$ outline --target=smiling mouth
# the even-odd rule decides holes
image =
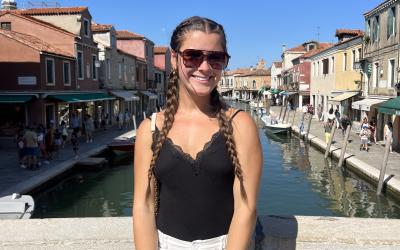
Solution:
[[[208,77],[192,76],[197,80],[200,81],[204,81],[202,82],[207,81],[208,81],[212,78],[210,76]]]

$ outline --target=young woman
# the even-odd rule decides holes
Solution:
[[[262,164],[262,154],[257,129],[253,120],[248,114],[226,106],[219,97],[217,84],[221,77],[222,70],[226,68],[229,58],[227,51],[225,33],[221,25],[209,19],[198,17],[192,17],[185,20],[176,27],[171,38],[172,62],[173,71],[170,76],[165,109],[158,113],[152,126],[150,119],[145,119],[139,127],[135,144],[133,221],[134,227],[134,236],[136,249],[191,249],[194,244],[200,249],[247,249],[256,221],[256,203]],[[156,127],[153,135],[150,127]]]

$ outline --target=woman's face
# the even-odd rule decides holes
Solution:
[[[207,33],[200,31],[193,31],[186,33],[179,51],[173,53],[172,58],[172,66],[179,71],[180,87],[185,87],[190,93],[199,96],[208,96],[216,86],[221,77],[222,69],[218,69],[218,67],[212,67],[208,57],[202,61],[200,65],[197,66],[189,65],[187,60],[185,64],[182,52],[189,49],[194,50],[200,50],[207,55],[212,51],[224,52],[221,36],[215,33]]]

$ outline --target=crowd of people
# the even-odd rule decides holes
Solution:
[[[317,110],[316,108],[317,116],[319,121],[323,122],[324,129],[325,133],[325,142],[328,143],[330,139],[333,126],[336,124],[336,128],[342,130],[342,136],[344,137],[348,126],[352,123],[348,116],[344,114],[340,114],[339,110],[337,109],[330,108],[328,112],[324,113],[321,105],[318,105]],[[368,117],[364,117],[361,123],[359,131],[360,143],[360,151],[364,150],[368,152],[371,144],[378,144],[376,131],[377,129],[375,120],[368,121]],[[384,128],[384,144],[389,137],[392,139],[393,127],[392,122],[388,121]],[[392,145],[390,145],[390,152],[392,152]]]
[[[21,168],[32,170],[39,169],[43,164],[47,165],[54,158],[58,157],[60,149],[64,148],[67,143],[71,144],[75,159],[79,157],[79,141],[86,141],[86,143],[92,143],[94,139],[94,132],[97,127],[106,131],[106,127],[108,116],[105,112],[102,112],[100,121],[96,123],[92,116],[88,114],[84,115],[83,121],[81,121],[80,116],[78,112],[74,112],[71,117],[69,125],[63,120],[58,126],[53,122],[47,127],[41,124],[37,127],[21,125],[17,131],[15,138],[17,144],[18,154],[18,163]],[[131,128],[131,121],[132,117],[127,109],[124,113],[120,112],[122,115],[122,122],[119,122],[117,117],[118,124],[120,129],[124,128],[127,129]]]

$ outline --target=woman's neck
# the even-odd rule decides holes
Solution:
[[[210,99],[210,95],[204,96],[197,96],[193,94],[190,94],[184,87],[179,89],[179,112],[186,113],[201,113],[210,114],[211,110]]]

